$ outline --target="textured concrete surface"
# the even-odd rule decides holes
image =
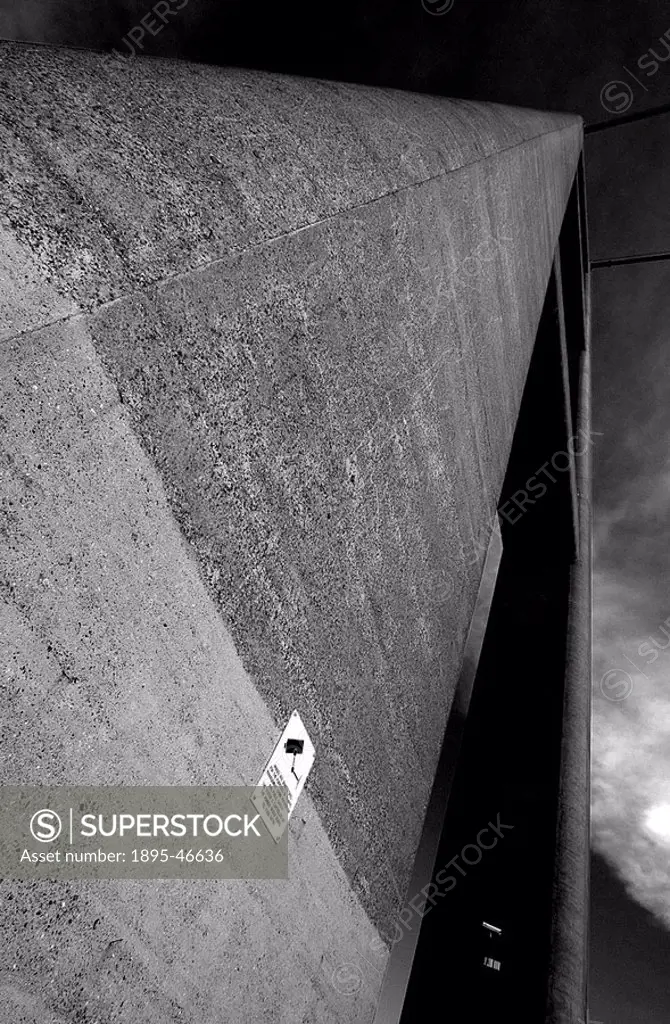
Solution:
[[[243,667],[176,526],[155,471],[127,425],[114,388],[104,376],[82,321],[71,321],[3,344],[1,355],[3,545],[0,550],[3,718],[0,745],[0,777],[3,783],[243,784],[258,778],[277,737],[276,726]],[[2,935],[0,939],[0,1003],[6,1024],[46,1024],[52,1021],[148,1022],[187,1021],[368,1021],[378,981],[374,970],[366,967],[366,986],[347,998],[331,982],[339,965],[367,953],[376,932],[354,895],[309,797],[304,795],[291,823],[289,882],[2,883]]]
[[[284,717],[297,706],[318,748],[303,815],[293,826],[290,890],[184,888],[176,909],[162,886],[131,897],[129,885],[85,890],[85,925],[104,896],[105,920],[130,928],[137,907],[151,924],[135,932],[134,969],[123,966],[126,1004],[156,991],[156,1020],[216,1020],[219,997],[233,1020],[370,1020],[381,976],[353,954],[392,922],[405,897],[565,203],[581,145],[581,124],[575,118],[160,61],[121,65],[97,55],[0,44],[3,199],[0,226],[7,232],[3,361],[6,432],[4,593],[15,652],[4,780],[255,782]],[[41,894],[17,893],[22,916],[9,915],[5,961],[20,1022],[41,1018],[26,993],[37,990],[56,1019],[72,1020],[96,986],[95,973],[81,975],[81,1004],[67,1003],[76,987],[48,947],[71,944],[71,971],[88,962],[84,924],[55,922],[60,938],[47,940],[33,921]],[[351,996],[329,981],[342,956],[364,968],[364,985]],[[176,923],[196,915],[200,897],[213,919],[230,921],[225,940]],[[137,1020],[137,1009],[118,1011],[118,991],[108,978],[100,1020]],[[304,929],[284,925],[288,898],[302,900]],[[12,961],[17,923],[30,940],[25,957]]]
[[[132,288],[245,248],[468,164],[563,126],[578,133],[577,118],[483,104],[162,60],[127,62],[82,51],[54,50],[0,42],[0,143],[3,153],[3,215],[17,237],[28,243],[42,272],[70,297],[87,306],[113,298]]]
[[[561,155],[562,138],[550,136],[544,146],[522,147],[488,165],[464,170],[225,260],[98,312],[89,319],[95,346],[115,382],[131,421],[162,474],[173,509],[260,690],[280,723],[296,705],[317,736],[320,753],[310,785],[353,884],[377,922],[387,928],[407,884],[479,578],[478,541],[484,544],[502,481],[544,286],[542,258],[550,259],[552,230],[558,226],[560,193],[543,217],[525,224],[526,205],[534,186],[534,208],[541,209],[540,185]],[[494,258],[470,267],[465,258],[489,235]],[[493,224],[480,196],[501,196]],[[515,180],[525,181],[523,195],[509,188]]]

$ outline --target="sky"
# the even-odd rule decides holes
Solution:
[[[593,331],[593,428],[601,433],[594,460],[594,703],[592,745],[592,895],[590,1003],[594,1018],[612,1024],[659,1024],[670,1019],[670,985],[667,966],[670,949],[670,590],[669,509],[670,501],[670,381],[666,370],[669,341],[670,261],[594,270],[592,277]],[[585,148],[589,189],[589,233],[592,259],[603,259],[670,250],[670,206],[666,172],[670,161],[670,116],[666,115],[591,134]],[[656,40],[641,61],[667,52]],[[668,102],[668,83],[661,81],[662,90],[656,102]],[[647,97],[638,86],[638,99]]]
[[[593,428],[601,433],[594,455],[594,592],[593,845],[590,1007],[592,1019],[609,1024],[666,1024],[670,1019],[670,645],[670,555],[667,542],[670,493],[670,386],[666,366],[670,327],[670,262],[593,271]],[[131,45],[140,52],[239,64],[578,113],[590,124],[670,102],[670,8],[660,0],[373,0],[335,5],[250,3],[246,0],[170,0],[175,15],[155,37],[147,35]],[[670,249],[670,115],[589,136],[586,151],[591,257],[597,259]],[[0,37],[129,51],[128,36],[153,4],[139,0],[0,0]]]
[[[594,867],[592,1000],[597,1017],[611,1024],[670,1020],[667,965],[658,976],[666,990],[653,994],[651,986],[636,994],[634,1014],[626,1002],[611,999],[613,991],[620,992],[622,972],[634,983],[639,968],[632,965],[660,949],[670,952],[670,614],[668,524],[670,492],[670,384],[666,370],[670,263],[596,270],[593,284],[594,328],[594,429],[602,433],[595,455],[594,612],[594,707],[592,763],[592,844],[635,901],[653,916],[653,921],[631,911],[636,936],[614,936],[604,910],[611,902],[614,913],[623,900],[619,886],[607,878],[604,864]],[[636,959],[621,961],[621,950],[639,950]]]

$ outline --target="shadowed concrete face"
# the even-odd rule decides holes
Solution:
[[[254,990],[227,973],[226,1009],[233,1020],[370,1020],[383,966],[360,959],[366,982],[348,995],[329,983],[348,946],[370,959],[373,924],[388,930],[404,899],[504,471],[552,258],[581,143],[577,119],[165,62],[128,66],[87,53],[54,53],[3,45],[3,87],[8,98],[4,226],[12,233],[7,306],[12,320],[4,328],[9,504],[4,572],[18,670],[11,742],[17,759],[5,767],[5,781],[255,782],[284,719],[297,706],[318,748],[304,813],[294,818],[290,890],[228,885],[239,930],[256,920],[255,939],[230,928],[230,956],[236,967],[268,978]],[[161,921],[191,914],[189,893],[213,897],[204,883],[182,889],[182,911],[175,911],[161,886],[134,898],[154,924],[143,954],[153,965],[128,988],[151,989],[167,956]],[[208,936],[198,954],[213,973],[197,973],[192,987],[171,995],[172,977],[164,983],[162,1018],[178,1020],[171,998],[195,1019],[215,1019],[221,963]],[[37,987],[37,935],[14,989]],[[107,914],[120,916],[131,886],[108,886]],[[192,931],[173,935],[180,964],[194,962]],[[308,901],[286,924],[286,899]],[[270,944],[261,962],[253,942]],[[99,902],[101,888],[78,890]],[[66,1020],[76,1011],[58,996]]]

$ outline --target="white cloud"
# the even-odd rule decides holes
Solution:
[[[607,859],[623,880],[631,896],[670,928],[670,697],[670,646],[664,651],[658,646],[667,643],[661,627],[670,609],[655,608],[641,587],[601,571],[594,579],[594,710],[592,764],[592,834],[594,848]],[[630,680],[630,688],[620,682],[616,685],[602,684],[603,678],[624,679]],[[605,676],[619,669],[619,676]]]
[[[662,803],[651,806],[644,818],[644,825],[647,831],[652,837],[662,841],[670,846],[670,803]]]

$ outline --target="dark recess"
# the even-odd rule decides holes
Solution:
[[[432,879],[444,894],[424,918],[401,1024],[432,1018],[441,996],[448,992],[449,1018],[455,1020],[513,1019],[516,1024],[533,1024],[544,1019],[549,966],[568,604],[571,565],[575,555],[569,473],[551,468],[552,455],[566,450],[568,437],[561,370],[556,285],[552,274],[528,376],[499,507],[506,510],[512,523],[501,517],[503,555],[435,867],[436,874],[456,856],[465,877],[453,866],[445,871],[457,880],[455,886]],[[493,849],[483,850],[480,862],[467,865],[459,855],[466,844],[476,844],[479,832],[498,821],[514,828],[504,831]],[[533,477],[544,482],[548,490],[522,513],[510,500]],[[484,965],[485,956],[500,961],[500,971]],[[484,921],[503,929],[500,936],[486,931]],[[489,827],[482,842],[491,845],[496,834]],[[537,472],[544,465],[556,482]],[[467,858],[476,861],[476,850],[468,849]]]

